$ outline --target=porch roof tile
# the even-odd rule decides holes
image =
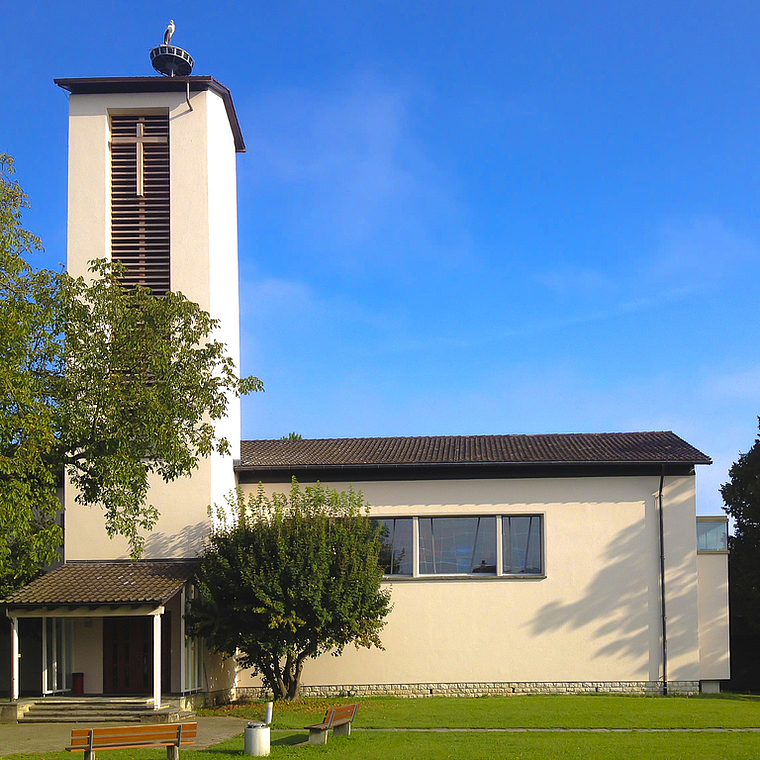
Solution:
[[[146,561],[72,562],[64,564],[9,595],[3,602],[6,606],[17,607],[63,605],[166,604],[193,575],[198,566],[198,560],[168,561]]]

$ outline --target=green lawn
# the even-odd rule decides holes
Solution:
[[[361,705],[356,721],[357,726],[372,728],[402,727],[409,728],[430,728],[439,727],[462,728],[709,728],[717,727],[730,728],[760,727],[760,697],[739,695],[704,695],[690,698],[598,695],[570,695],[554,696],[533,695],[508,697],[403,699],[390,697],[378,697],[355,700],[304,699],[294,703],[276,703],[273,727],[299,729],[321,717],[327,706],[342,702],[359,701]],[[264,715],[263,703],[253,702],[246,704],[232,705],[198,712],[205,715],[219,714],[262,720]]]
[[[527,760],[577,759],[592,760],[724,760],[753,760],[760,756],[760,735],[754,734],[504,734],[455,734],[358,732],[349,738],[331,738],[327,746],[290,746],[292,742],[303,740],[304,734],[288,735],[274,734],[271,758],[287,758],[337,760],[400,760],[407,757],[416,760],[494,760],[500,758]],[[242,757],[243,740],[239,737],[205,751],[181,750],[180,757],[184,760],[223,760]],[[165,760],[165,750],[114,750],[98,757],[116,760]],[[8,760],[72,760],[73,754],[63,753],[12,755]]]
[[[760,732],[690,733],[458,733],[355,731],[351,738],[331,737],[328,746],[292,746],[307,739],[302,727],[320,717],[326,706],[349,700],[304,699],[294,704],[278,704],[275,708],[275,728],[283,729],[272,734],[272,758],[339,760],[395,760],[402,757],[417,760],[495,760],[499,758],[542,760],[581,758],[585,760],[716,759],[747,760],[760,758]],[[355,725],[359,728],[432,728],[439,727],[486,728],[737,728],[760,727],[760,697],[729,695],[680,698],[609,696],[534,696],[472,698],[468,699],[428,698],[424,699],[372,698],[362,699]],[[242,757],[243,740],[241,735],[205,751],[181,750],[182,760],[222,760]],[[235,705],[202,712],[260,719],[263,715],[263,702]],[[98,757],[116,760],[164,760],[165,750],[117,750]],[[12,755],[7,760],[66,760],[82,756],[62,752]]]

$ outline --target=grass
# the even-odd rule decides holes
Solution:
[[[627,760],[755,760],[760,754],[760,734],[612,734],[600,735],[578,734],[454,734],[358,732],[349,738],[331,738],[327,746],[292,746],[294,741],[303,741],[304,734],[274,736],[271,758],[310,760],[381,760],[407,758],[418,760],[491,760],[508,757],[523,760],[559,760],[581,758],[588,760],[619,760],[622,756]],[[184,760],[223,760],[242,757],[243,740],[238,737],[204,751],[181,750],[180,757]],[[107,755],[115,760],[162,760],[167,756],[163,749],[143,750],[121,750]],[[61,752],[40,754],[12,755],[8,760],[71,760],[72,754]]]
[[[283,730],[272,733],[272,758],[308,760],[383,760],[408,757],[417,760],[490,760],[507,757],[522,760],[560,760],[583,757],[587,760],[687,760],[721,759],[744,760],[760,758],[760,732],[733,733],[729,730],[760,726],[760,697],[723,695],[677,698],[622,696],[550,696],[538,695],[471,699],[430,698],[415,700],[392,698],[362,698],[355,726],[362,728],[508,728],[715,728],[730,729],[724,733],[452,733],[357,731],[349,738],[330,738],[328,746],[293,746],[307,739],[302,727],[322,716],[326,705],[348,700],[305,699],[293,704],[278,704],[275,708],[275,727]],[[182,760],[222,760],[242,757],[243,739],[239,736],[207,750],[181,750]],[[254,702],[201,711],[210,714],[262,719],[264,703]],[[106,756],[114,760],[164,760],[166,750],[120,750]],[[6,760],[70,760],[80,756],[59,752],[10,755]]]
[[[464,728],[735,728],[760,727],[760,697],[739,695],[705,695],[687,698],[602,695],[525,696],[487,697],[473,699],[436,697],[414,700],[385,697],[362,698],[355,725],[366,728],[433,728],[437,727]],[[321,718],[327,706],[356,699],[306,699],[291,703],[275,704],[273,728],[298,729]],[[199,711],[201,715],[226,715],[255,720],[263,720],[264,703],[254,701]]]

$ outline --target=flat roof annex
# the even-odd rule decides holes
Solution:
[[[211,91],[220,96],[223,100],[235,142],[236,152],[241,153],[246,151],[244,140],[229,89],[210,76],[167,77],[155,76],[149,77],[72,78],[58,78],[53,80],[55,84],[73,94],[145,93],[152,92],[188,92]]]
[[[568,434],[448,436],[282,440],[245,440],[241,442],[241,457],[235,468],[241,482],[277,481],[291,475],[307,480],[329,478],[334,480],[388,478],[442,478],[566,476],[587,476],[599,474],[691,474],[695,464],[711,464],[710,458],[670,431]]]

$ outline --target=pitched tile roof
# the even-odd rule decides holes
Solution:
[[[147,604],[164,604],[176,594],[197,569],[198,561],[116,561],[112,562],[76,562],[64,564],[9,595],[3,603],[13,606]]]
[[[710,458],[670,431],[652,432],[573,434],[452,436],[281,440],[249,440],[241,442],[241,459],[237,466],[238,470],[309,467],[412,466],[498,464],[614,464],[651,463],[711,464]]]

